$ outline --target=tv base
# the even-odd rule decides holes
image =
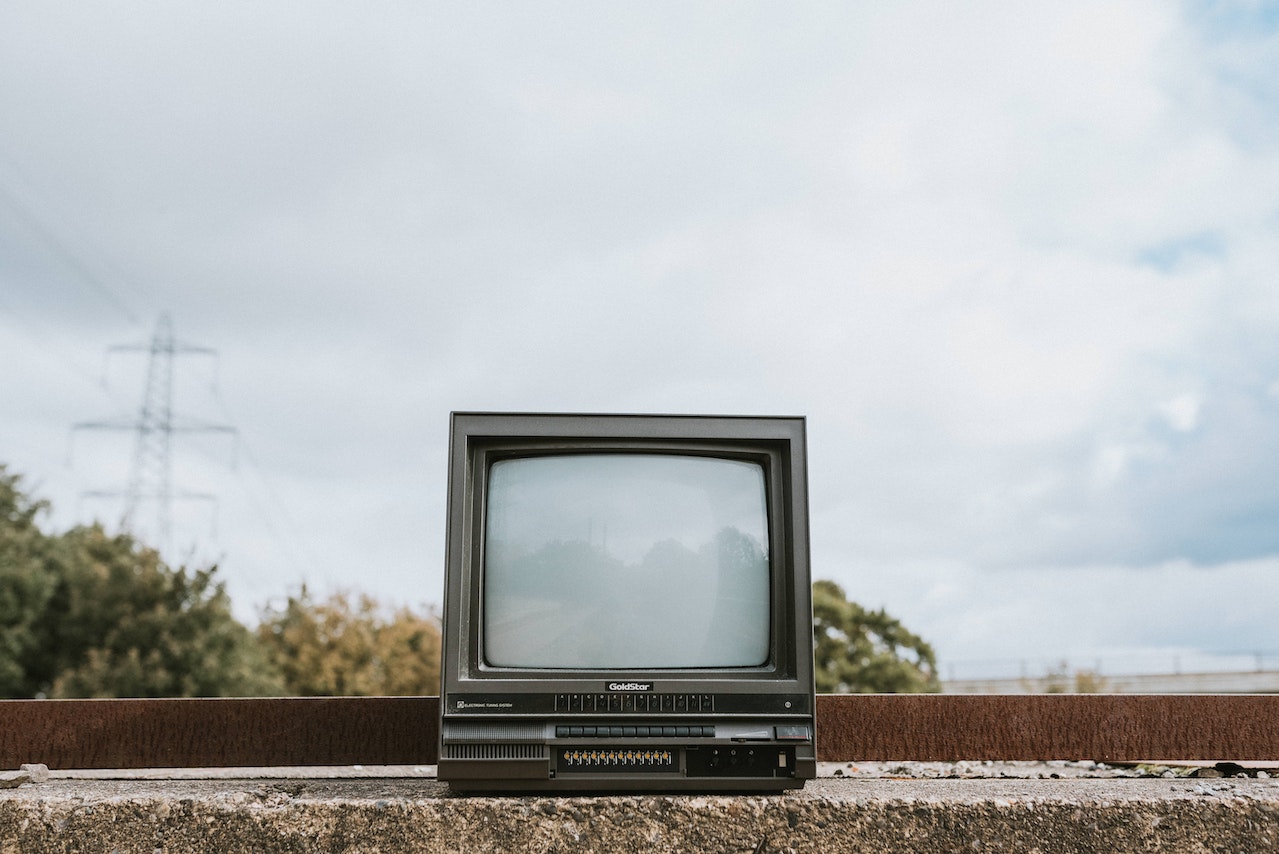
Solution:
[[[533,726],[517,723],[446,723],[438,771],[439,778],[458,792],[776,792],[803,787],[804,781],[815,776],[816,766],[811,725],[800,723],[770,724],[736,721],[731,723],[679,725],[613,723]],[[502,732],[504,739],[476,738]],[[673,738],[666,735],[669,729],[679,734]]]
[[[516,795],[542,793],[566,796],[577,795],[628,794],[683,794],[728,795],[748,793],[755,794],[779,794],[785,791],[800,789],[805,785],[806,779],[770,780],[742,780],[725,782],[685,779],[659,785],[645,781],[623,780],[594,781],[588,786],[583,780],[570,785],[567,781],[493,780],[479,781],[449,780],[448,784],[451,791],[466,795]]]

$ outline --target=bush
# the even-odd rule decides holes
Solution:
[[[847,599],[842,589],[834,581],[818,580],[813,587],[815,681],[817,691],[823,693],[920,693],[941,691],[933,648],[882,610],[870,611]]]

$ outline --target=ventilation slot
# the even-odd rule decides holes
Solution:
[[[444,721],[442,733],[444,743],[505,742],[542,742],[546,735],[546,727],[542,724],[500,724]]]
[[[545,744],[445,744],[443,752],[445,759],[492,759],[497,760],[520,759],[545,759],[547,755]]]

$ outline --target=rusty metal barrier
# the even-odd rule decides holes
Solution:
[[[1038,760],[1085,759],[1108,762],[1153,761],[1279,761],[1279,695],[819,695],[817,704],[818,758],[824,761]],[[437,750],[438,697],[347,697],[331,698],[0,700],[0,771],[35,762],[57,769],[434,764]]]

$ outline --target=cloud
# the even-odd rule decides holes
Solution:
[[[1062,660],[1112,673],[1172,670],[1177,658],[1186,666],[1210,668],[1233,656],[1248,658],[1272,650],[1272,635],[1264,626],[1273,604],[1255,591],[1271,588],[1279,563],[1272,557],[1258,560],[1209,564],[1174,561],[1147,565],[1107,564],[1037,567],[991,573],[971,565],[941,562],[865,566],[864,598],[870,605],[897,598],[900,587],[910,586],[916,594],[890,609],[908,625],[929,626],[943,662],[943,676],[1038,674]]]
[[[141,379],[116,366],[109,393],[95,385],[105,346],[147,339],[157,313],[171,311],[180,337],[221,350],[218,398],[204,369],[178,368],[180,407],[237,424],[262,471],[175,459],[175,477],[226,495],[219,535],[225,571],[256,599],[308,572],[416,600],[439,588],[446,412],[461,408],[808,413],[811,425],[813,533],[825,574],[920,621],[946,654],[985,647],[968,621],[916,606],[917,600],[979,607],[941,594],[946,584],[988,591],[996,578],[1055,591],[1074,566],[1088,585],[1105,573],[1166,580],[1170,605],[1197,601],[1205,575],[1150,567],[1244,565],[1255,580],[1279,548],[1269,524],[1279,503],[1275,413],[1279,173],[1274,22],[1234,7],[1095,3],[1050,8],[981,4],[594,7],[290,8],[276,4],[9,8],[0,21],[0,182],[23,206],[0,206],[0,352],[17,368],[0,379],[10,411],[0,434],[15,466],[39,472],[65,506],[98,475],[59,469],[68,423],[137,406]],[[1108,623],[1078,608],[1103,645]]]

